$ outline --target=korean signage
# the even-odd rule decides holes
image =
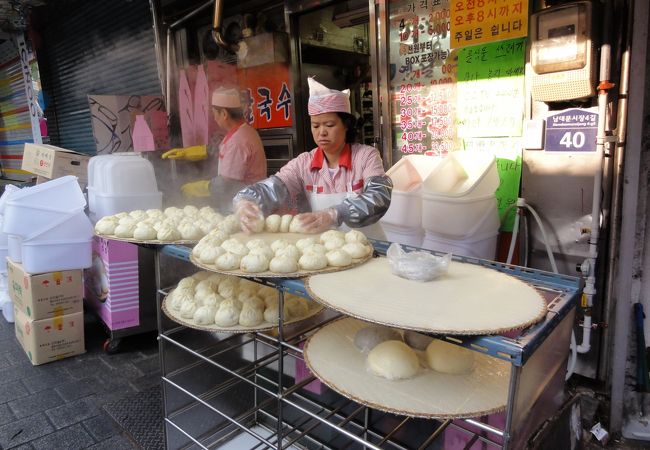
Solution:
[[[451,47],[456,48],[521,37],[526,37],[528,33],[528,0],[451,0]]]
[[[291,127],[293,122],[291,110],[293,97],[290,87],[288,65],[281,63],[274,63],[238,70],[239,84],[245,104],[244,111],[246,121],[254,127],[259,129],[281,127]]]
[[[546,120],[545,151],[582,152],[592,152],[596,150],[596,144],[598,117],[598,113],[589,110],[581,109],[571,109],[548,116]]]

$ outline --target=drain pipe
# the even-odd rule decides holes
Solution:
[[[598,91],[598,121],[596,147],[597,169],[594,175],[594,183],[592,209],[592,219],[589,246],[588,258],[581,264],[580,269],[585,278],[585,287],[583,291],[583,297],[584,317],[582,326],[583,332],[582,341],[577,348],[578,353],[588,353],[591,348],[592,310],[595,296],[597,292],[596,285],[596,262],[598,255],[598,244],[600,235],[603,170],[605,157],[605,146],[609,147],[610,140],[607,134],[606,127],[608,96],[608,91],[615,86],[610,80],[611,51],[608,14],[606,12],[605,18],[603,42],[601,46],[600,69]]]

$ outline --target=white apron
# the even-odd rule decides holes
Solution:
[[[351,183],[348,183],[347,192],[326,194],[322,193],[315,193],[316,189],[310,192],[306,192],[309,203],[312,211],[318,211],[333,207],[341,203],[347,198],[355,198],[358,194],[354,193],[351,186]],[[385,235],[378,221],[376,223],[368,226],[354,229],[361,231],[369,238],[386,241]],[[348,231],[351,229],[348,226],[342,223],[339,229],[343,231]]]

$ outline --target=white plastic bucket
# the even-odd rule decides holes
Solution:
[[[495,156],[486,152],[468,151],[456,151],[448,154],[431,172],[423,182],[423,192],[445,197],[483,198],[494,193],[499,186],[500,181],[497,169]]]
[[[29,273],[43,273],[57,271],[87,268],[91,266],[92,260],[92,239],[66,239],[64,240],[38,241],[23,241],[22,246],[22,265],[25,271]]]
[[[389,208],[381,219],[381,222],[400,227],[411,228],[421,228],[422,220],[422,205],[421,188],[414,191],[407,192],[395,190],[392,191],[391,202]]]
[[[393,183],[393,192],[397,191],[408,192],[419,189],[422,183],[422,179],[418,171],[409,159],[405,157],[401,159],[386,172],[386,175],[390,177]]]
[[[495,260],[498,232],[483,235],[479,235],[464,239],[449,239],[426,231],[421,247],[427,249],[464,256],[480,258],[482,259]]]
[[[93,218],[97,220],[103,217],[125,211],[130,211],[138,209],[146,210],[147,209],[162,209],[162,192],[134,194],[109,194],[96,191],[94,188],[88,187],[89,199],[89,210]]]
[[[13,262],[20,263],[22,262],[22,240],[20,236],[14,235],[8,235],[8,249],[9,257]]]
[[[395,242],[406,245],[410,245],[416,247],[421,247],[422,242],[424,235],[424,231],[421,227],[410,228],[395,226],[386,223],[380,222],[382,229],[384,232],[387,241],[391,242]]]
[[[38,235],[27,238],[23,238],[23,242],[46,241],[66,239],[91,239],[94,235],[94,228],[89,219],[83,211],[79,212],[66,217],[63,221],[42,233]]]
[[[8,247],[6,246],[0,246],[0,274],[6,274],[7,272],[7,265]]]
[[[453,198],[436,196],[422,192],[422,228],[430,232],[454,238],[463,238],[472,234],[480,225],[487,215],[497,211],[497,205],[496,198],[493,194],[477,198]]]
[[[130,153],[116,153],[109,155],[100,155],[90,159],[88,168],[89,186],[97,192],[113,195],[122,194],[152,194],[158,192],[154,169],[152,163],[138,154]]]
[[[10,199],[11,195],[17,191],[21,190],[20,189],[19,187],[11,184],[6,184],[8,185],[5,185],[3,194],[0,197],[0,215],[4,215],[5,205],[6,207],[6,202]]]

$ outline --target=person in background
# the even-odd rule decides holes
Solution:
[[[390,204],[392,189],[392,181],[385,173],[378,150],[370,146],[353,143],[356,136],[355,120],[351,114],[349,90],[339,91],[330,89],[308,77],[310,93],[308,104],[312,135],[318,147],[291,160],[273,176],[245,188],[238,192],[233,200],[236,213],[239,217],[244,231],[250,232],[259,218],[274,213],[304,192],[308,200],[311,211],[299,215],[303,232],[316,233],[335,227],[348,227],[360,229],[370,237],[382,239],[383,233],[377,222],[386,212]]]
[[[267,173],[267,162],[262,142],[256,130],[244,121],[240,96],[237,89],[230,89],[218,88],[213,92],[211,100],[212,114],[217,126],[225,135],[219,146],[217,172],[217,176],[209,180],[200,180],[184,184],[181,189],[185,197],[198,198],[214,197],[222,210],[229,210],[232,204],[232,197],[243,187],[265,178]],[[195,160],[207,159],[207,146],[197,146],[186,149],[172,150],[163,154],[161,158]]]

